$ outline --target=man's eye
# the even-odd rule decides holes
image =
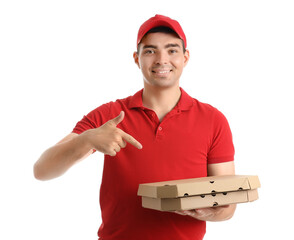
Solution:
[[[148,50],[144,51],[144,54],[153,54],[154,52],[154,50]]]
[[[177,50],[176,49],[172,49],[171,48],[170,53],[177,53]]]

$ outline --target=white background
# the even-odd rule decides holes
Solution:
[[[45,182],[35,180],[33,176],[33,165],[43,151],[54,144],[69,133],[82,116],[103,103],[132,95],[143,87],[141,73],[133,62],[132,55],[136,45],[136,35],[141,23],[157,13],[170,16],[180,22],[186,34],[191,57],[181,79],[181,85],[191,96],[216,107],[226,115],[232,129],[236,151],[235,157],[237,174],[258,174],[263,188],[259,189],[260,198],[257,202],[239,205],[234,218],[226,222],[208,223],[206,239],[293,239],[292,224],[288,218],[293,216],[292,166],[293,158],[293,114],[294,46],[294,13],[293,1],[262,1],[258,0],[234,1],[93,1],[56,0],[46,1],[4,1],[0,2],[0,96],[1,112],[0,221],[0,239],[62,240],[67,239],[97,239],[96,233],[101,222],[99,204],[99,189],[103,164],[103,154],[97,153],[75,166],[60,178]]]

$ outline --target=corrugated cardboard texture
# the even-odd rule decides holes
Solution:
[[[250,202],[258,199],[258,194],[257,189],[253,189],[255,190],[235,191],[236,192],[219,193],[212,195],[202,195],[189,197],[175,198],[158,198],[142,197],[142,205],[143,207],[157,210],[166,211],[186,210],[203,208],[208,207],[219,206],[231,204],[238,203]]]
[[[139,184],[138,195],[147,197],[156,198],[174,198],[188,196],[192,196],[204,194],[208,194],[220,192],[228,192],[242,190],[249,190],[259,188],[260,184],[258,176],[242,175],[226,175],[222,176],[215,176],[200,178],[186,179],[170,181],[159,182],[153,183]]]

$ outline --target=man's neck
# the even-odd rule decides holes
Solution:
[[[180,86],[175,86],[168,88],[161,88],[150,86],[146,84],[144,85],[143,96],[143,106],[152,110],[156,113],[160,121],[164,118],[164,116],[174,108],[177,104],[181,96],[181,91],[179,87]]]

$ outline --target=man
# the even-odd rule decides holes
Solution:
[[[217,175],[234,174],[234,151],[231,132],[225,117],[216,109],[209,105],[201,103],[195,99],[191,98],[179,85],[180,76],[189,59],[189,52],[186,48],[186,37],[179,23],[165,16],[157,15],[144,22],[138,31],[137,50],[133,55],[135,62],[143,74],[144,88],[132,96],[102,105],[85,116],[76,126],[73,131],[56,145],[45,151],[34,166],[34,174],[37,179],[46,180],[60,176],[78,161],[85,158],[96,150],[105,154],[103,174],[100,192],[100,200],[102,219],[102,223],[98,232],[100,239],[170,239],[203,239],[205,232],[205,221],[219,221],[229,219],[235,211],[235,205],[178,212],[163,212],[141,208],[141,199],[137,195],[137,190],[140,183],[152,182]]]

